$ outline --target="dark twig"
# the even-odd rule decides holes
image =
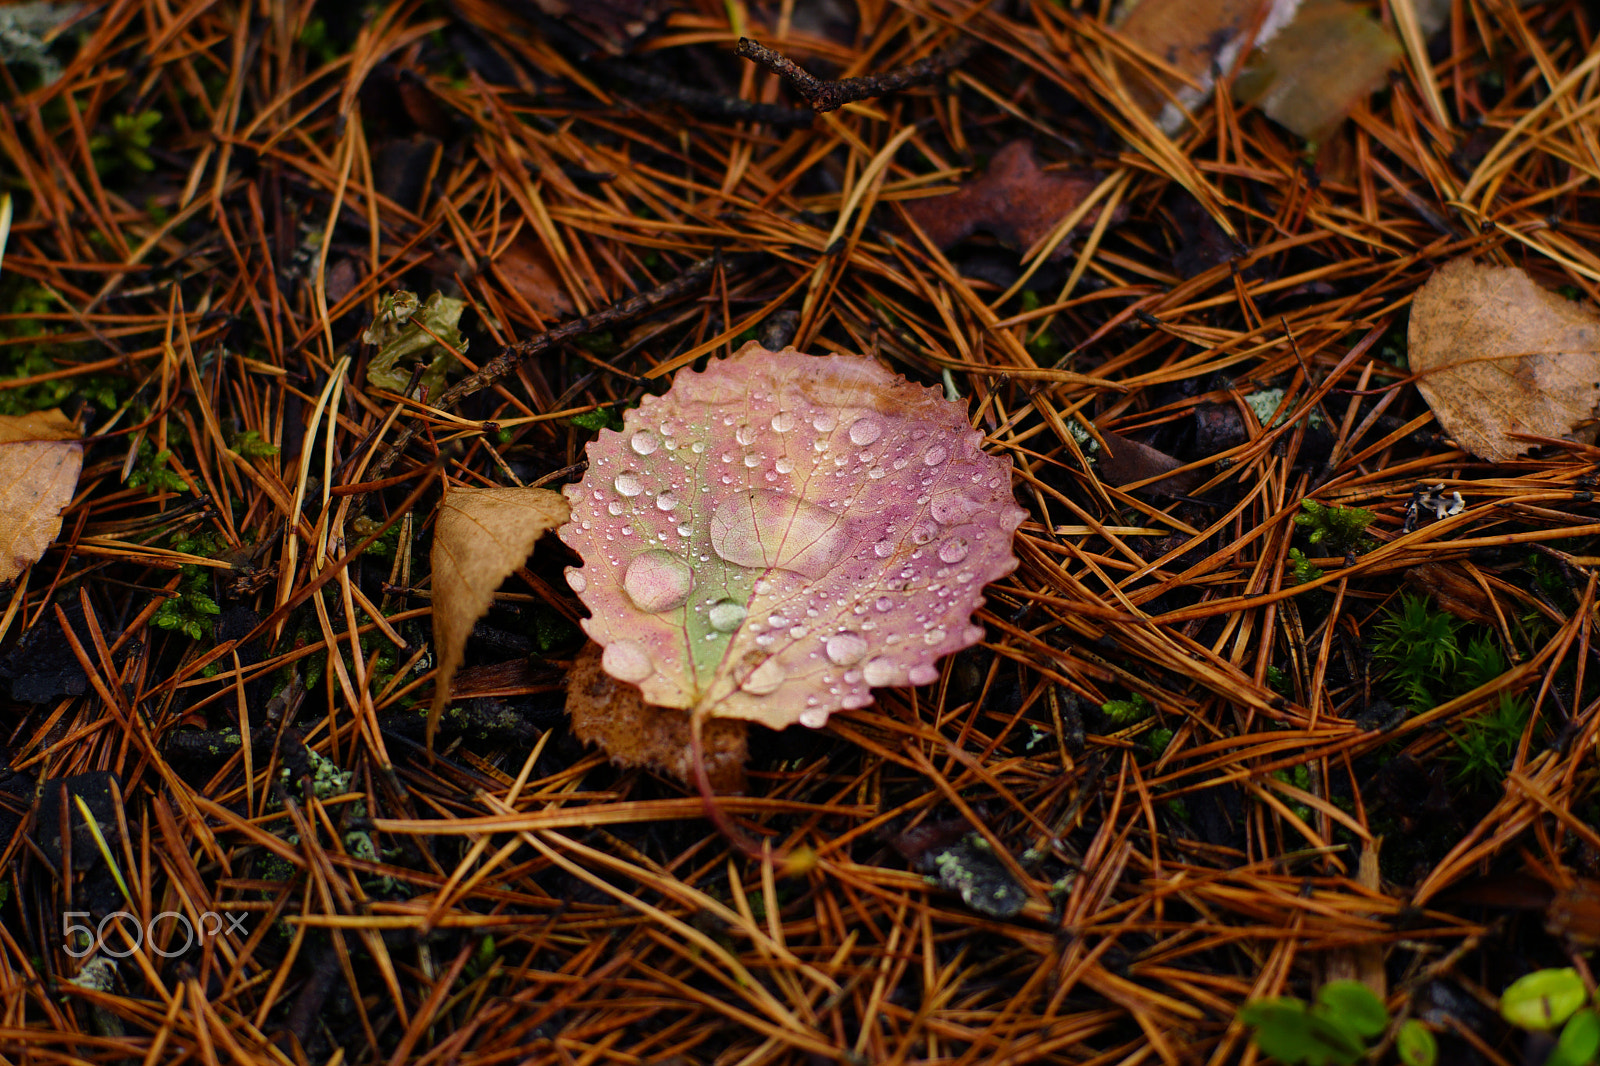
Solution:
[[[814,121],[814,112],[775,104],[765,104],[690,86],[652,71],[639,69],[627,61],[616,61],[603,64],[601,68],[606,75],[648,93],[652,102],[664,102],[677,104],[694,113],[716,118],[750,121],[789,126],[806,125]]]
[[[695,262],[677,277],[658,286],[561,325],[520,344],[509,346],[471,375],[442,392],[432,406],[445,411],[467,397],[490,386],[513,372],[518,365],[559,343],[614,326],[638,317],[693,290],[709,277],[723,259],[718,253]],[[415,437],[419,429],[414,424],[404,427],[370,472],[369,482],[378,480]]]
[[[738,56],[754,61],[780,76],[805,98],[818,114],[836,110],[849,103],[880,96],[936,81],[968,57],[973,49],[973,41],[962,40],[950,48],[897,70],[881,74],[831,81],[816,78],[787,57],[749,38],[741,38],[736,50]]]

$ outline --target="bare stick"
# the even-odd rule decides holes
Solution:
[[[750,38],[741,38],[736,50],[738,56],[754,61],[780,76],[805,98],[818,114],[836,110],[848,103],[880,96],[937,81],[971,54],[973,43],[965,39],[950,48],[902,68],[882,74],[831,81],[816,78],[790,59]]]

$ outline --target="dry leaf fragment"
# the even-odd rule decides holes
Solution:
[[[1512,439],[1513,434],[1553,437],[1569,436],[1577,425],[1593,416],[1600,396],[1600,317],[1590,308],[1542,288],[1519,268],[1482,265],[1463,257],[1444,263],[1414,296],[1409,327],[1409,360],[1419,388],[1443,429],[1466,450],[1486,460],[1501,461],[1527,450],[1529,444]]]
[[[568,680],[567,708],[576,738],[599,746],[620,766],[649,768],[688,783],[694,780],[690,713],[682,709],[653,707],[645,703],[637,687],[616,680],[601,667],[601,646],[590,641],[578,654]],[[725,794],[745,791],[744,765],[747,757],[747,723],[737,720],[725,719],[708,722],[704,731],[704,758],[709,781],[716,792]]]
[[[1102,176],[1089,171],[1059,172],[1041,170],[1029,141],[1016,140],[1000,148],[981,177],[968,181],[952,193],[902,203],[907,214],[938,248],[945,251],[978,230],[987,231],[1012,250],[1023,252],[1044,238],[1096,188]],[[1051,259],[1063,258],[1071,252],[1064,241],[1051,254]],[[1088,214],[1079,227],[1092,225],[1098,216],[1098,208]],[[1120,205],[1114,220],[1126,213]]]
[[[72,499],[82,467],[83,447],[75,426],[57,409],[16,416],[0,416],[0,582],[9,582],[40,557],[61,531],[61,511]]]
[[[504,283],[541,315],[554,319],[573,314],[576,309],[564,288],[554,259],[541,241],[523,233],[493,260],[492,268]]]
[[[449,699],[452,679],[463,658],[466,641],[474,624],[488,611],[499,584],[526,561],[540,535],[568,520],[568,503],[560,493],[544,489],[506,487],[484,488],[450,488],[440,502],[431,555],[433,600],[432,612],[435,650],[438,660],[435,693],[428,724],[428,740],[430,747],[440,714]]]
[[[1293,20],[1254,53],[1235,85],[1235,95],[1243,102],[1256,104],[1270,118],[1307,140],[1319,141],[1327,137],[1357,103],[1385,84],[1387,72],[1399,59],[1403,50],[1392,34],[1361,7],[1341,0],[1304,0]]]
[[[984,585],[1016,568],[1010,540],[1025,513],[1012,501],[1008,459],[986,455],[963,407],[864,358],[767,351],[754,342],[702,372],[679,371],[669,392],[625,414],[622,432],[603,431],[589,447],[585,481],[566,490],[574,512],[560,535],[585,561],[567,577],[593,615],[582,625],[605,649],[601,663],[610,675],[641,686],[645,701],[710,717],[744,718],[780,729],[795,722],[820,727],[835,709],[868,706],[872,687],[930,683],[938,677],[936,659],[981,640],[984,631],[970,621]]]

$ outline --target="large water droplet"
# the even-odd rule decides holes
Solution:
[[[679,502],[674,493],[669,490],[657,497],[656,504],[657,508],[663,511],[670,511],[676,508]]]
[[[947,448],[942,445],[935,445],[926,452],[923,457],[924,463],[929,466],[936,466],[944,462],[948,457],[949,453]]]
[[[852,693],[845,696],[841,701],[842,707],[846,709],[859,709],[870,705],[873,701],[873,697],[867,693]]]
[[[772,417],[771,422],[771,428],[775,431],[781,433],[787,432],[793,428],[795,424],[795,420],[793,416],[790,412],[779,412]]]
[[[578,568],[569,568],[566,572],[566,580],[574,592],[583,593],[587,587],[587,579]]]
[[[630,439],[630,445],[633,451],[641,456],[651,454],[657,450],[661,442],[659,437],[649,430],[642,429],[635,432]]]
[[[607,509],[610,514],[614,516],[619,516],[623,514],[627,507],[620,501],[613,500],[608,504]]]
[[[825,643],[824,650],[829,661],[839,666],[850,666],[860,660],[869,648],[865,639],[855,633],[845,632],[829,638]]]
[[[938,556],[942,562],[949,564],[955,564],[966,558],[970,550],[970,545],[966,537],[954,537],[941,544],[938,550]]]
[[[812,420],[812,424],[817,431],[822,432],[831,432],[837,425],[837,418],[832,412],[824,411],[815,416]]]
[[[849,537],[837,515],[795,496],[770,490],[755,490],[730,495],[716,506],[710,520],[710,537],[713,549],[725,561],[747,567],[779,567],[819,581],[843,558],[849,546]]]
[[[852,442],[860,447],[873,443],[882,435],[884,428],[883,422],[875,416],[867,415],[854,422],[849,430],[849,436]]]
[[[606,647],[602,656],[602,665],[606,672],[623,681],[640,682],[654,673],[654,665],[644,646],[634,641],[615,641]]]
[[[783,667],[774,659],[768,659],[755,669],[745,678],[740,687],[753,695],[764,696],[776,690],[787,678],[787,674]]]
[[[630,599],[642,610],[653,613],[672,610],[682,606],[690,596],[694,583],[694,574],[688,563],[673,553],[658,548],[635,555],[624,576],[623,586]]]
[[[862,670],[862,677],[866,684],[873,687],[880,687],[898,684],[901,679],[901,669],[891,661],[885,658],[875,658],[866,663]]]
[[[820,709],[808,709],[801,712],[799,719],[800,724],[812,729],[824,727],[828,718],[828,713]]]
[[[929,543],[938,532],[938,526],[931,522],[919,522],[912,527],[911,536],[913,543],[920,545]]]
[[[741,445],[749,445],[755,440],[755,431],[750,425],[740,425],[735,432],[735,439]]]
[[[778,473],[785,474],[791,473],[794,469],[794,461],[786,456],[775,459],[774,468]]]
[[[937,680],[939,676],[938,668],[931,664],[921,664],[911,668],[906,677],[911,685],[918,686],[931,684]]]
[[[616,476],[614,486],[617,492],[624,496],[633,497],[643,492],[643,485],[636,473],[632,471],[626,471]]]
[[[886,613],[892,610],[894,606],[894,601],[889,597],[885,596],[881,596],[874,602],[875,609],[881,613]]]
[[[747,614],[745,607],[731,600],[722,600],[712,606],[708,612],[708,616],[711,626],[719,632],[731,632],[743,622]]]
[[[888,540],[880,540],[874,544],[874,554],[879,558],[887,558],[893,554],[895,546],[893,541]]]

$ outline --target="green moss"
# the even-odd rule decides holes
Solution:
[[[1373,542],[1363,532],[1377,517],[1373,512],[1360,508],[1327,505],[1311,499],[1303,499],[1301,503],[1302,513],[1294,517],[1295,524],[1307,531],[1307,540],[1310,545],[1325,547],[1330,554],[1345,554],[1350,552],[1366,550]]]

